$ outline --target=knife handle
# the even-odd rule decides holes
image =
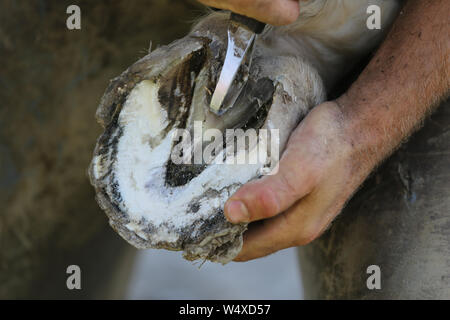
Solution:
[[[252,18],[247,17],[243,15],[237,14],[232,12],[230,17],[232,21],[236,22],[248,28],[253,32],[257,34],[261,34],[263,31],[266,25],[265,23],[258,21]]]

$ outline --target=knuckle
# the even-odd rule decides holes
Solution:
[[[284,16],[283,17],[280,23],[285,25],[290,24],[291,24],[297,21],[298,16],[293,14],[289,14]]]
[[[297,174],[295,173],[290,173],[292,174],[286,173],[282,173],[284,174],[280,174],[280,179],[282,190],[282,191],[286,193],[291,197],[296,197],[300,195],[300,190],[298,183],[300,181],[296,181]]]
[[[284,0],[279,0],[277,1],[270,1],[271,10],[267,12],[271,12],[272,24],[278,26],[287,25],[295,22],[298,18],[300,11],[293,10],[293,3],[289,3]]]
[[[286,25],[291,24],[297,21],[299,15],[300,14],[292,11],[290,12],[280,12],[278,17],[277,18],[276,25]]]
[[[258,216],[261,218],[269,218],[279,213],[279,201],[276,196],[272,189],[269,187],[265,188],[262,188],[258,196],[258,201],[260,204],[260,209],[258,212]]]

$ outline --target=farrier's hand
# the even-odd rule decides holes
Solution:
[[[319,236],[326,228],[370,172],[419,126],[426,114],[430,113],[438,103],[450,95],[449,30],[448,15],[450,4],[449,0],[412,0],[407,2],[389,35],[370,63],[349,90],[335,102],[328,102],[314,108],[293,133],[282,157],[278,175],[268,176],[244,186],[233,195],[225,205],[225,214],[231,222],[261,220],[259,225],[253,225],[244,237],[244,247],[236,260],[243,261],[263,256],[284,248],[305,244]],[[248,208],[239,213],[240,201]]]
[[[225,214],[230,222],[250,222],[262,220],[255,224],[251,224],[244,236],[244,246],[236,261],[244,261],[264,256],[285,248],[307,244],[321,234],[341,210],[346,202],[369,174],[373,167],[358,154],[359,150],[352,146],[353,129],[337,104],[333,102],[328,102],[314,108],[292,134],[281,160],[278,173],[246,184],[229,199],[225,206]]]
[[[257,20],[268,23],[272,25],[286,25],[294,22],[299,17],[299,4],[298,0],[197,0],[206,5],[217,8],[228,10],[257,19]]]

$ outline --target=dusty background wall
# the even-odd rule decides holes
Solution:
[[[95,141],[101,130],[93,118],[98,102],[110,79],[118,75],[137,59],[145,55],[151,40],[154,46],[167,43],[186,34],[195,18],[205,11],[192,1],[172,0],[94,1],[2,0],[0,6],[0,124],[0,298],[94,297],[99,298],[120,297],[120,287],[114,279],[125,279],[125,270],[131,264],[133,252],[108,226],[106,218],[97,205],[86,173]],[[79,292],[68,291],[65,286],[66,266],[79,263],[83,274],[83,290]],[[82,29],[70,31],[66,27],[66,7],[71,4],[80,5],[82,13]]]

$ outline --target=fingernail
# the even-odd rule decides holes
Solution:
[[[248,222],[249,218],[249,214],[247,209],[244,203],[240,201],[233,200],[231,201],[226,203],[225,209],[226,215],[226,216],[230,222],[235,223],[244,222]]]

